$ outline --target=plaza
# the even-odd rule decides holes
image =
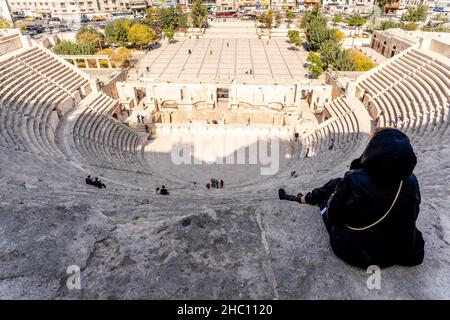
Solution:
[[[290,82],[300,80],[304,80],[308,70],[302,66],[306,61],[307,53],[303,48],[293,49],[286,39],[272,39],[268,40],[256,39],[247,39],[226,37],[221,39],[216,38],[206,39],[181,39],[169,44],[164,44],[160,47],[149,52],[139,63],[137,67],[139,74],[146,78],[150,78],[156,81],[160,80],[171,81],[230,81],[237,78],[243,81],[254,82]],[[148,66],[149,71],[145,70]]]

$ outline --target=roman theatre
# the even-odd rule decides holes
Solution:
[[[130,69],[76,68],[70,59],[101,59],[97,57],[71,57],[54,55],[45,41],[38,42],[13,29],[0,32],[0,299],[165,299],[450,299],[450,198],[448,194],[450,171],[450,39],[443,33],[376,34],[371,49],[387,55],[374,69],[359,73],[332,72],[318,79],[308,79],[305,66],[307,51],[292,49],[286,38],[259,39],[250,23],[229,21],[215,25],[198,38],[181,37],[172,43],[161,42],[146,53],[134,55]],[[399,128],[409,136],[419,160],[415,172],[421,186],[421,211],[417,223],[427,244],[424,264],[413,268],[393,267],[383,270],[382,290],[371,290],[366,286],[367,272],[349,266],[334,256],[317,208],[278,201],[277,189],[282,187],[293,192],[304,192],[344,173],[353,159],[360,156],[372,132],[383,125]],[[81,273],[81,290],[70,290],[65,286],[68,266],[77,265]],[[102,190],[86,185],[84,179],[88,174],[100,178],[108,187]],[[224,189],[204,187],[212,179],[224,179]],[[155,189],[164,185],[169,189],[170,196],[155,195]],[[410,39],[397,46],[390,42],[406,38]],[[276,170],[263,174],[270,167]]]

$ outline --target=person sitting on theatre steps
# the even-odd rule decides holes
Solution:
[[[94,184],[92,179],[90,175],[88,175],[85,180],[86,182],[86,184],[91,185],[93,185]]]
[[[102,188],[106,188],[106,186],[101,180],[100,181],[98,177],[96,177],[93,183],[95,186],[101,189]]]
[[[163,185],[160,190],[160,194],[163,195],[169,195],[169,193],[165,186]]]
[[[416,226],[421,198],[418,181],[413,172],[417,162],[416,156],[407,136],[399,130],[392,128],[379,128],[374,133],[361,156],[353,161],[343,178],[334,179],[304,195],[300,193],[296,196],[287,194],[284,189],[279,189],[279,198],[320,207],[323,220],[330,237],[331,248],[336,255],[351,265],[366,268],[371,265],[376,265],[381,268],[394,265],[413,266],[423,263],[424,253],[424,241],[421,233]]]
[[[159,194],[160,190],[160,189],[158,186],[155,190],[155,194]]]

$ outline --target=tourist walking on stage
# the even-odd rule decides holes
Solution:
[[[140,123],[140,116],[141,115],[137,114],[137,123]]]
[[[193,54],[192,53],[191,49],[189,49],[188,52],[189,55]]]
[[[223,189],[224,185],[224,181],[222,178],[220,181],[220,188]]]
[[[331,141],[331,145],[330,143],[329,150],[331,151],[334,147],[334,140],[332,137]]]
[[[145,131],[147,133],[149,133],[149,128],[147,124],[144,125]]]

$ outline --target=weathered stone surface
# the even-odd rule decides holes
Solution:
[[[382,270],[381,290],[368,290],[366,282],[369,275],[363,270],[351,267],[334,256],[330,248],[326,231],[316,208],[279,201],[267,192],[260,192],[259,202],[252,196],[246,199],[213,196],[201,203],[197,197],[190,199],[197,206],[187,205],[182,214],[178,196],[163,199],[156,195],[149,198],[150,205],[139,206],[140,199],[133,208],[131,199],[122,209],[108,209],[108,216],[93,207],[106,205],[100,199],[100,203],[79,205],[75,200],[65,205],[32,204],[25,198],[22,208],[6,204],[1,211],[0,241],[0,297],[4,299],[16,298],[65,299],[350,299],[357,298],[414,299],[449,298],[450,269],[449,246],[443,239],[438,216],[433,216],[426,206],[418,226],[423,230],[427,243],[425,264],[414,268],[394,267]],[[81,269],[81,290],[69,290],[66,286],[68,265],[78,265]],[[161,209],[166,202],[165,215],[154,208]],[[178,210],[170,215],[172,209]]]

